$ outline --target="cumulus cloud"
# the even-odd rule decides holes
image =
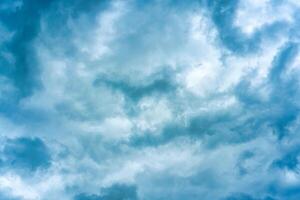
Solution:
[[[0,1],[0,199],[50,200],[55,199],[77,200],[112,199],[150,200],[163,199],[185,199],[256,200],[299,199],[300,176],[299,165],[300,154],[298,133],[300,129],[299,106],[299,60],[299,16],[300,4],[295,0],[280,1],[274,0],[233,0],[219,1],[215,0],[187,1],[108,1],[90,0],[60,1],[14,0],[16,1]]]

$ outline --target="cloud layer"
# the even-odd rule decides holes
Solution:
[[[252,0],[150,1],[130,0],[126,1],[86,0],[63,1],[13,0],[2,0],[0,7],[0,199],[25,200],[159,200],[164,199],[179,200],[183,199],[222,200],[296,200],[300,198],[300,142],[299,138],[300,124],[300,83],[300,56],[299,52],[300,24],[300,3],[296,0]]]

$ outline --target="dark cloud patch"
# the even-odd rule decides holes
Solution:
[[[84,194],[80,194],[78,195],[73,199],[76,200],[101,200],[102,199],[101,196],[90,194],[92,195]]]
[[[74,46],[72,38],[74,37],[74,30],[68,24],[73,20],[77,23],[75,28],[79,28],[86,33],[84,37],[91,37],[87,35],[90,31],[89,29],[97,24],[97,20],[100,13],[106,11],[110,8],[112,2],[108,0],[87,0],[59,1],[55,0],[52,4],[48,12],[43,15],[46,24],[44,24],[46,27],[46,34],[49,34],[53,40],[50,44],[51,49],[59,48],[61,50],[60,46],[57,46],[57,42],[64,44],[63,52],[65,56],[73,56],[77,57],[82,56],[78,49],[78,47]]]
[[[18,170],[24,170],[35,171],[39,169],[45,169],[49,167],[51,163],[51,156],[49,151],[47,147],[41,139],[37,138],[29,138],[21,137],[23,138],[11,139],[7,140],[1,153],[3,158],[2,166]]]
[[[54,1],[48,0],[43,1],[33,0],[29,0],[27,1],[23,1],[22,6],[12,12],[4,10],[0,12],[0,20],[5,26],[9,31],[14,32],[13,38],[5,44],[5,50],[11,53],[15,61],[12,66],[3,66],[2,74],[3,74],[10,78],[18,89],[18,96],[22,97],[30,95],[35,87],[37,87],[37,74],[36,57],[31,43],[39,32],[40,28],[40,21],[41,15],[50,5]]]
[[[109,5],[109,1],[101,0],[92,0],[84,1],[80,0],[72,1],[66,1],[62,2],[55,0],[45,0],[41,1],[37,0],[31,0],[19,1],[13,0],[9,3],[6,1],[1,1],[0,6],[9,8],[11,9],[0,9],[0,22],[7,28],[9,32],[13,33],[13,37],[9,41],[5,41],[1,50],[2,52],[6,52],[11,54],[15,62],[11,62],[0,54],[0,66],[1,64],[0,73],[12,80],[16,88],[18,89],[16,98],[22,98],[31,95],[35,89],[41,89],[42,86],[39,79],[39,71],[40,71],[37,60],[37,56],[34,48],[33,47],[33,42],[37,37],[41,30],[41,19],[50,13],[52,18],[55,17],[55,20],[48,19],[48,23],[52,25],[53,30],[52,34],[58,34],[57,28],[64,32],[66,28],[64,25],[67,21],[68,14],[72,17],[78,17],[80,14],[88,12],[91,20],[94,20],[94,16],[98,13],[100,9],[104,10]],[[64,7],[69,9],[70,13],[68,13],[62,14],[60,11],[60,7]]]
[[[287,71],[293,63],[295,58],[298,54],[298,43],[288,42],[279,49],[277,54],[273,59],[270,72],[268,78],[267,87],[271,88],[270,96],[266,99],[262,99],[259,93],[256,91],[260,88],[252,87],[250,82],[251,76],[240,82],[235,89],[235,95],[243,105],[245,111],[253,115],[249,118],[256,124],[254,127],[256,131],[258,127],[266,126],[271,127],[280,140],[289,134],[288,127],[296,120],[299,113],[299,107],[297,100],[299,97],[299,90],[298,86],[299,78],[294,76],[286,76]]]
[[[75,196],[74,199],[75,200],[138,200],[136,187],[131,185],[127,185],[117,184],[108,188],[104,188],[101,193],[101,194],[98,195],[94,194],[85,194],[83,193]]]
[[[278,200],[285,199],[292,200],[296,200],[300,199],[300,189],[299,185],[292,185],[288,186],[284,185],[279,182],[273,181],[275,182],[270,183],[267,189],[268,193],[273,195],[277,197]]]
[[[168,143],[174,139],[181,137],[186,137],[194,139],[200,139],[206,137],[211,137],[216,134],[223,134],[217,131],[220,124],[224,128],[228,128],[225,126],[223,126],[225,122],[220,119],[225,119],[227,122],[230,121],[230,118],[226,118],[222,114],[214,116],[198,116],[190,119],[188,124],[181,123],[177,122],[166,124],[161,133],[157,135],[149,133],[145,133],[144,135],[140,136],[133,136],[130,141],[131,145],[138,147],[143,146],[157,146]],[[226,129],[221,131],[226,132]],[[215,140],[214,144],[215,146]]]
[[[172,87],[169,81],[161,79],[162,80],[156,80],[148,85],[142,86],[133,86],[128,84],[124,82],[111,82],[107,81],[107,84],[116,89],[121,91],[131,99],[135,101],[139,100],[140,99],[145,96],[150,95],[157,92],[164,93],[165,93],[172,89]]]
[[[256,155],[251,151],[245,151],[241,153],[237,161],[237,167],[239,175],[242,176],[248,174],[248,170],[245,166],[245,162],[250,159],[254,157]]]
[[[248,107],[255,107],[263,104],[264,102],[258,94],[257,96],[256,90],[257,92],[256,88],[252,88],[251,85],[250,81],[248,79],[244,79],[246,80],[242,80],[235,88],[234,91],[235,95],[239,100],[241,102]]]
[[[270,72],[270,80],[276,84],[281,82],[281,77],[283,73],[290,64],[292,63],[298,52],[298,45],[297,43],[289,42],[283,46],[280,50],[276,57],[274,59],[272,65],[272,69]]]
[[[151,80],[145,80],[139,84],[134,84],[127,82],[129,81],[121,80],[114,80],[108,79],[104,77],[99,77],[96,81],[95,79],[94,84],[96,87],[103,84],[113,89],[114,90],[120,91],[130,100],[134,102],[138,101],[142,98],[146,96],[149,96],[157,94],[159,95],[163,94],[165,95],[176,90],[176,86],[172,79],[172,72],[168,70],[163,70],[161,71],[156,73],[151,76]]]
[[[288,134],[288,127],[297,117],[299,113],[299,107],[294,99],[297,99],[299,95],[299,88],[298,90],[297,85],[298,80],[294,79],[294,77],[288,77],[288,78],[284,76],[287,70],[294,61],[295,57],[298,53],[298,44],[296,43],[289,42],[282,47],[274,59],[272,64],[272,68],[270,72],[269,78],[272,85],[272,97],[268,103],[268,105],[264,105],[265,108],[270,107],[272,108],[272,112],[270,114],[271,124],[274,128],[275,133],[281,138],[282,138]]]
[[[158,146],[169,142],[177,138],[184,137],[196,140],[202,140],[204,145],[208,148],[214,148],[223,143],[231,144],[235,144],[248,141],[256,138],[257,135],[261,134],[264,124],[261,123],[260,118],[255,118],[258,116],[251,116],[243,119],[242,117],[243,113],[219,112],[212,112],[210,113],[203,113],[191,118],[184,123],[183,121],[177,121],[171,122],[165,125],[160,134],[156,134],[146,133],[142,136],[134,135],[131,139],[130,144],[137,147],[144,146]]]
[[[211,11],[211,17],[219,33],[219,37],[222,43],[230,50],[238,54],[252,52],[257,50],[259,46],[260,40],[260,36],[256,32],[253,36],[249,38],[244,35],[239,28],[235,27],[233,24],[239,0],[226,0],[224,1],[204,1],[206,5]]]
[[[211,14],[211,18],[217,29],[219,34],[219,38],[222,44],[228,49],[238,55],[256,52],[260,49],[261,41],[266,38],[274,39],[278,36],[280,32],[286,31],[289,26],[286,22],[282,21],[276,21],[266,25],[257,30],[254,34],[250,36],[246,35],[242,32],[240,28],[234,25],[234,21],[236,17],[236,12],[239,6],[240,0],[211,1],[203,0],[202,5],[209,10]]]
[[[236,194],[234,194],[227,197],[221,200],[278,200],[274,198],[269,196],[261,198],[256,198],[248,194],[240,193]]]
[[[298,159],[300,152],[300,148],[291,148],[289,151],[284,154],[281,158],[277,159],[272,163],[272,167],[273,167],[281,169],[285,169],[296,170],[299,162]]]
[[[65,6],[73,8],[72,9],[72,16],[75,17],[79,17],[80,14],[85,13],[89,13],[89,15],[94,15],[101,11],[106,9],[110,4],[110,1],[108,0],[77,0],[75,1],[68,1],[64,2]]]

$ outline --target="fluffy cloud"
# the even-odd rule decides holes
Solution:
[[[175,199],[265,200],[278,199],[299,199],[300,176],[299,165],[300,154],[298,133],[300,128],[299,117],[299,16],[300,4],[296,1],[259,0],[195,1],[103,1],[93,0],[57,1],[15,0],[0,3],[0,161],[0,199],[24,199],[28,200],[49,199],[84,200],[105,199]]]

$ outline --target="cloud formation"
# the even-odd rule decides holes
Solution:
[[[298,135],[300,128],[300,90],[299,17],[300,5],[297,0],[250,0],[152,1],[130,0],[126,1],[78,0],[71,1],[5,0],[0,3],[0,199],[43,200],[61,199],[66,200],[153,200],[164,199],[179,200],[183,199],[224,200],[296,200],[300,198],[300,141]]]

